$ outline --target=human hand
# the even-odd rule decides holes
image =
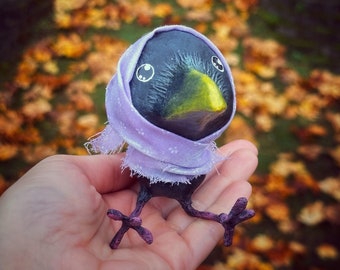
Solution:
[[[150,245],[146,244],[135,231],[131,230],[127,233],[118,249],[112,250],[109,246],[109,242],[121,223],[113,221],[106,216],[107,209],[114,208],[128,214],[134,209],[138,187],[135,181],[129,177],[129,171],[125,170],[122,174],[120,167],[122,154],[109,156],[76,156],[58,155],[47,158],[36,165],[7,190],[0,198],[0,269],[50,269],[91,269],[195,269],[212,250],[223,235],[223,228],[218,223],[189,217],[183,210],[177,201],[166,198],[152,198],[144,208],[141,215],[144,227],[149,229],[154,234],[154,242]],[[229,143],[219,149],[230,158],[218,165],[219,174],[215,171],[211,172],[193,195],[193,204],[197,209],[218,212],[228,212],[239,197],[250,197],[251,187],[247,180],[257,167],[257,149],[248,141],[240,140]]]

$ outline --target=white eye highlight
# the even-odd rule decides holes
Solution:
[[[224,72],[224,67],[220,59],[216,56],[212,56],[211,59],[211,61],[213,65],[218,71],[223,72]]]
[[[153,77],[155,73],[154,71],[154,67],[150,64],[142,64],[136,71],[136,76],[138,80],[142,82],[146,82],[150,81]]]

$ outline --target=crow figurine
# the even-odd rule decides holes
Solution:
[[[178,25],[160,27],[144,36],[128,48],[119,61],[117,71],[111,80],[106,91],[106,105],[108,124],[102,132],[89,140],[85,145],[90,153],[112,154],[120,151],[126,143],[127,147],[126,154],[122,164],[122,169],[129,168],[140,184],[135,210],[128,216],[115,209],[108,209],[107,216],[123,223],[109,245],[113,249],[118,247],[125,233],[131,228],[137,231],[147,244],[151,244],[153,240],[151,232],[142,226],[140,215],[143,207],[152,197],[161,196],[176,199],[188,215],[199,218],[218,222],[225,228],[224,243],[227,246],[231,245],[235,225],[254,216],[254,210],[246,210],[247,198],[239,198],[229,213],[216,214],[195,209],[192,205],[191,196],[204,179],[206,174],[213,169],[216,163],[226,158],[218,154],[214,140],[219,137],[229,124],[235,114],[235,91],[230,70],[221,53],[205,36],[190,28]]]

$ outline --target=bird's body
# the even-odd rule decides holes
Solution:
[[[117,248],[125,232],[132,227],[149,245],[152,241],[152,233],[141,226],[142,221],[139,217],[143,207],[151,197],[160,196],[176,199],[188,215],[218,222],[225,228],[225,244],[230,245],[235,225],[253,216],[255,212],[245,209],[247,201],[244,197],[239,199],[229,214],[215,214],[194,209],[191,205],[191,196],[204,179],[206,174],[216,162],[212,140],[220,135],[230,122],[235,112],[235,92],[229,68],[222,55],[210,41],[192,29],[181,26],[169,26],[156,29],[148,36],[141,39],[142,48],[138,48],[139,52],[138,60],[133,53],[134,46],[123,56],[121,62],[131,56],[135,65],[133,71],[129,71],[127,81],[117,76],[111,81],[107,91],[108,116],[113,115],[114,122],[109,119],[111,127],[110,132],[101,136],[98,149],[109,143],[110,133],[127,141],[132,149],[128,149],[125,163],[138,177],[141,188],[137,199],[136,208],[128,217],[115,209],[109,209],[107,215],[113,219],[122,221],[122,226],[109,245],[113,248]],[[121,111],[126,110],[126,106],[130,106],[130,112],[135,114],[136,122]],[[119,95],[122,93],[118,86],[124,87],[125,95]],[[117,107],[112,107],[112,102],[117,103]],[[152,137],[156,130],[158,136]],[[110,91],[117,91],[114,96]]]

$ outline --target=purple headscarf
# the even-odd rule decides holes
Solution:
[[[129,167],[132,173],[146,177],[153,183],[159,182],[180,183],[188,183],[197,176],[208,173],[223,157],[217,154],[214,140],[219,137],[229,124],[235,113],[235,104],[230,119],[221,129],[202,139],[193,141],[158,127],[151,123],[141,116],[132,103],[129,83],[135,74],[135,68],[145,45],[156,33],[173,30],[177,30],[187,32],[202,40],[214,51],[221,61],[230,79],[234,98],[235,92],[230,70],[221,53],[209,39],[191,28],[178,25],[158,27],[141,38],[127,49],[119,61],[116,73],[107,86],[105,103],[107,112],[108,124],[102,132],[92,138],[85,145],[89,153],[112,154],[120,151],[126,142],[129,145],[122,165],[122,169]]]

